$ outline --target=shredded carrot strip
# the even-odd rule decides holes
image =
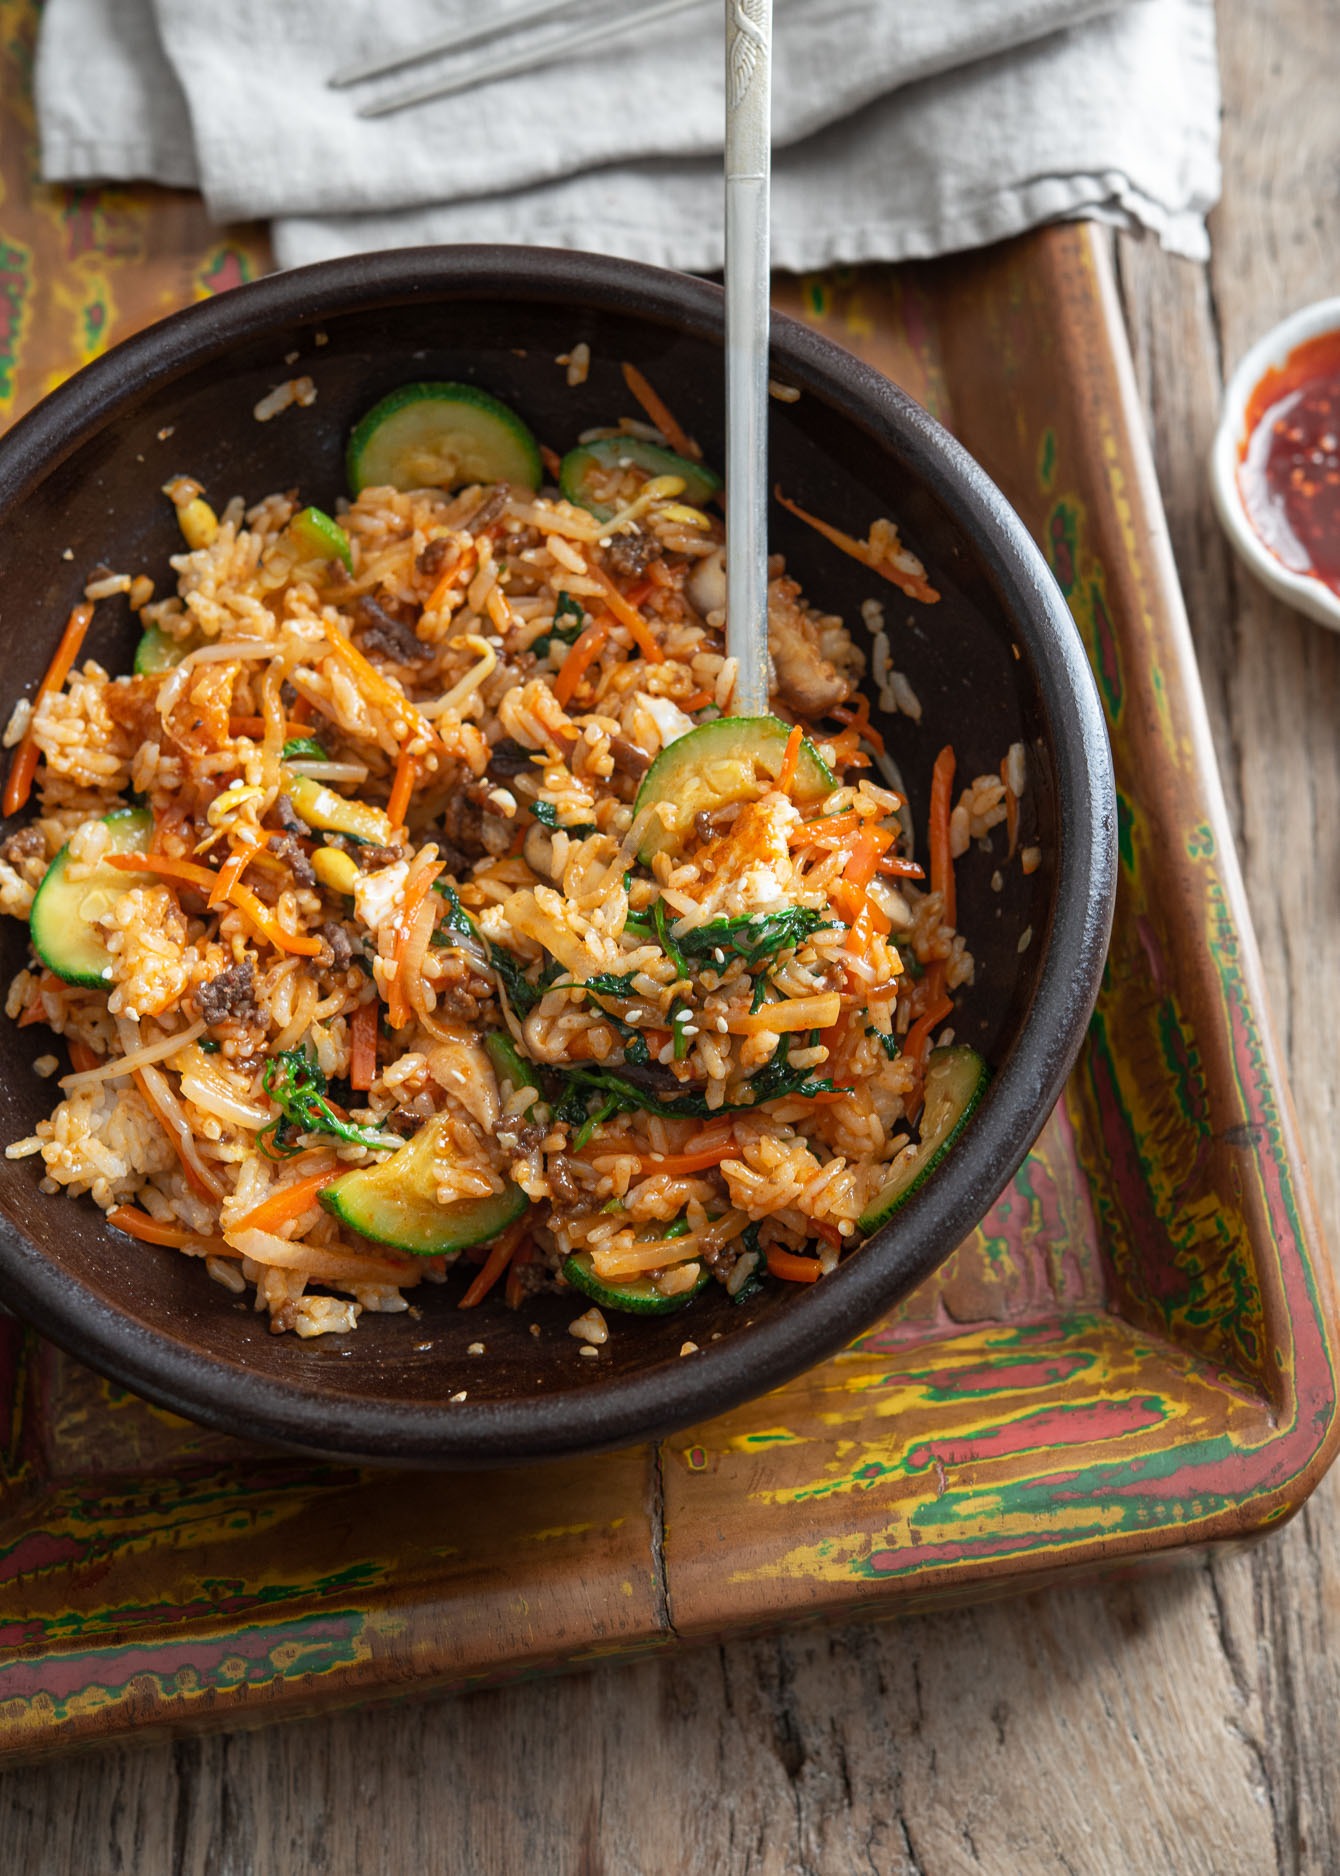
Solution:
[[[402,750],[398,760],[386,812],[393,829],[404,829],[406,812],[419,778],[419,764],[414,756]]]
[[[258,1229],[274,1233],[309,1209],[319,1192],[340,1174],[339,1165],[328,1165],[321,1170],[296,1181],[273,1193],[234,1224],[233,1231]]]
[[[238,909],[271,944],[303,957],[320,955],[322,940],[290,933],[280,925],[271,912],[250,890],[235,883],[228,893],[228,902]],[[194,863],[170,858],[164,854],[107,854],[105,862],[121,870],[151,872],[192,885],[209,897],[220,877],[212,870]]]
[[[504,1294],[504,1300],[507,1307],[513,1310],[518,1309],[525,1297],[520,1274],[521,1269],[534,1260],[533,1242],[527,1237],[520,1245],[513,1256],[508,1271]]]
[[[546,472],[554,482],[557,482],[561,471],[562,460],[558,453],[546,445],[541,444],[539,448],[542,462]]]
[[[393,1028],[403,1027],[409,1021],[410,1007],[403,981],[404,956],[415,915],[426,898],[434,880],[443,869],[440,863],[423,869],[406,888],[393,951],[396,969],[390,984],[387,1001],[389,1019]]]
[[[120,870],[152,872],[193,885],[208,897],[219,877],[213,870],[196,863],[158,854],[113,853],[106,856],[105,862]]]
[[[243,736],[254,739],[263,737],[266,730],[265,718],[259,716],[229,716],[229,736],[234,739]],[[308,718],[300,718],[298,712],[306,701],[300,698],[294,708],[294,715],[284,721],[285,737],[302,737],[310,727],[310,705]]]
[[[766,1254],[767,1266],[770,1274],[783,1280],[808,1283],[816,1281],[823,1274],[816,1258],[801,1256],[774,1245],[768,1247]]]
[[[679,707],[688,714],[705,706],[713,701],[713,693],[706,690],[698,689],[682,700]]]
[[[871,758],[861,750],[859,733],[854,728],[847,728],[825,740],[832,754],[828,759],[830,768],[839,771],[854,767],[869,767]]]
[[[857,912],[844,949],[851,955],[860,955],[868,950],[874,938],[887,936],[891,929],[891,922],[882,908],[867,896]]]
[[[674,451],[692,461],[701,460],[702,452],[695,440],[688,435],[642,373],[632,364],[626,362],[621,365],[625,383],[654,426],[663,434]]]
[[[953,1012],[954,1007],[951,997],[942,992],[910,1027],[904,1039],[902,1052],[905,1059],[920,1068],[924,1062],[932,1032]]]
[[[832,848],[841,843],[846,836],[856,831],[860,825],[860,817],[852,810],[805,822],[791,829],[788,838],[790,846],[818,845]]]
[[[121,1204],[107,1213],[107,1222],[141,1241],[176,1248],[206,1244],[219,1255],[234,1257],[239,1255],[221,1239],[161,1222],[137,1207]]]
[[[73,1070],[77,1072],[86,1072],[99,1066],[102,1059],[90,1046],[77,1039],[67,1038],[67,1046]]]
[[[1006,820],[1008,843],[1007,858],[1012,859],[1016,850],[1018,833],[1019,807],[1018,799],[1010,786],[1008,773],[1009,767],[1008,754],[1000,763],[1000,773],[1005,789]]]
[[[933,768],[929,812],[930,882],[932,891],[941,893],[942,923],[952,927],[956,922],[956,898],[952,856],[950,849],[950,820],[952,809],[952,792],[956,763],[952,746],[946,746],[938,754]]]
[[[207,904],[211,910],[228,899],[233,887],[237,885],[247,867],[261,850],[262,843],[249,843],[233,852],[218,871],[216,883],[210,892]]]
[[[861,738],[867,742],[880,754],[885,754],[885,739],[870,721],[870,708],[868,699],[863,693],[858,696],[856,706],[841,705],[831,709],[828,714],[855,729]]]
[[[351,1088],[360,1093],[371,1088],[376,1071],[378,1004],[375,998],[357,1008],[350,1020],[350,1062],[349,1079]]]
[[[641,615],[603,570],[593,563],[588,563],[588,573],[601,586],[610,609],[618,620],[628,628],[643,654],[651,662],[664,662],[665,654]]]
[[[365,702],[382,712],[394,724],[409,724],[416,736],[424,736],[440,750],[442,745],[428,723],[409,699],[376,669],[338,627],[327,622],[326,636],[333,650],[344,664]]]
[[[595,621],[583,630],[570,649],[554,681],[554,692],[559,703],[565,707],[572,698],[588,668],[600,654],[609,636],[608,625],[602,621]]]
[[[84,641],[94,610],[91,603],[83,602],[72,609],[51,661],[34,697],[32,713],[34,717],[46,697],[62,687]],[[7,817],[18,812],[27,804],[40,755],[30,727],[19,743],[12,758],[2,800],[3,814]]]
[[[852,845],[850,857],[841,880],[835,883],[830,895],[833,903],[851,927],[845,949],[854,955],[867,949],[872,937],[887,935],[891,927],[889,918],[877,902],[871,899],[867,889],[876,872],[880,858],[893,842],[894,836],[886,830],[865,825]]]
[[[30,990],[24,1010],[17,1024],[19,1028],[30,1026],[46,1019],[42,998],[44,991],[61,988],[61,982],[53,972],[44,969]]]
[[[797,724],[791,727],[777,781],[777,791],[788,795],[794,783],[803,739],[803,729]]]
[[[813,1220],[813,1229],[820,1236],[834,1249],[840,1250],[842,1245],[842,1236],[836,1225],[828,1221]]]
[[[454,565],[443,573],[435,585],[424,607],[425,612],[433,611],[442,605],[447,595],[467,570],[475,565],[476,557],[472,551],[462,551]]]
[[[183,1145],[177,1128],[156,1099],[151,1085],[142,1070],[137,1069],[132,1071],[134,1081],[149,1108],[158,1120],[177,1154],[188,1181],[199,1196],[210,1202],[218,1202],[222,1195],[222,1189],[202,1168]]]
[[[458,1309],[472,1309],[480,1303],[507,1270],[529,1229],[528,1218],[524,1216],[505,1230],[489,1251],[486,1260],[458,1303]]]
[[[885,855],[880,858],[876,869],[879,873],[896,877],[919,879],[924,878],[924,871],[920,864],[908,859],[893,855]]]
[[[778,485],[773,492],[781,506],[814,529],[845,553],[888,580],[910,597],[928,603],[938,601],[940,594],[923,577],[910,573],[878,555],[867,543],[858,540],[808,512],[786,497]]]
[[[702,1148],[695,1152],[671,1155],[642,1155],[641,1169],[646,1175],[663,1174],[681,1176],[708,1169],[737,1154],[738,1149],[732,1135],[719,1144]]]
[[[864,889],[875,875],[878,860],[893,842],[893,837],[887,830],[867,826],[862,829],[852,847],[851,856],[843,873],[843,882],[853,889]]]

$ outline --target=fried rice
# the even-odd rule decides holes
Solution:
[[[40,1160],[43,1189],[91,1197],[140,1257],[171,1246],[300,1337],[352,1330],[362,1312],[405,1311],[418,1284],[445,1282],[457,1252],[421,1256],[356,1230],[321,1198],[343,1174],[382,1164],[433,1123],[435,1203],[458,1208],[519,1190],[525,1209],[465,1258],[470,1305],[498,1282],[511,1306],[565,1284],[564,1265],[581,1253],[601,1284],[682,1299],[710,1276],[736,1296],[763,1277],[809,1282],[861,1242],[860,1220],[914,1140],[929,1051],[975,967],[952,914],[952,857],[1017,813],[1023,750],[963,790],[931,850],[929,883],[910,851],[907,810],[860,688],[866,656],[841,619],[813,608],[776,558],[769,586],[775,712],[793,731],[781,771],[690,817],[673,797],[635,804],[661,752],[730,710],[720,517],[657,483],[615,479],[604,521],[548,488],[366,489],[338,516],[351,563],[310,550],[295,493],[214,509],[185,477],[169,485],[190,547],[172,560],[176,591],[155,599],[148,574],[96,574],[88,603],[128,591],[161,668],[114,676],[87,658],[16,711],[5,739],[35,771],[35,814],[0,849],[0,910],[23,920],[57,856],[69,881],[116,878],[97,924],[109,963],[101,984],[64,982],[37,954],[9,987],[7,1015],[62,1037],[71,1063],[50,1116],[7,1154]],[[914,732],[920,706],[891,680],[882,610],[869,602],[865,624],[882,640],[880,686]],[[798,802],[793,779],[801,739],[833,773],[824,799]],[[924,573],[884,523],[883,572],[925,598]],[[366,809],[356,834],[310,808],[319,795]],[[148,816],[138,850],[117,851],[115,812]]]

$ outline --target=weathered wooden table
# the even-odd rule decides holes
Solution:
[[[295,1871],[677,1872],[694,1870],[952,1875],[956,1872],[1203,1872],[1231,1876],[1340,1869],[1340,1805],[1333,1776],[1340,1706],[1339,1570],[1327,1541],[1340,1526],[1340,1484],[1331,1480],[1282,1534],[1243,1556],[1215,1555],[1189,1570],[881,1626],[753,1641],[420,1707],[99,1754],[0,1774],[0,1866],[7,1870],[286,1876]],[[1337,290],[1340,19],[1315,0],[1241,0],[1222,11],[1225,189],[1208,269],[1172,261],[1142,243],[1117,243],[1121,288],[1236,832],[1325,1229],[1340,1244],[1340,1187],[1333,1141],[1340,1096],[1340,864],[1334,838],[1340,794],[1340,641],[1272,603],[1231,561],[1210,513],[1204,470],[1220,379],[1256,333],[1289,307]]]

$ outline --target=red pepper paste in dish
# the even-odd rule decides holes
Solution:
[[[1324,333],[1293,348],[1282,366],[1271,368],[1255,387],[1247,406],[1238,478],[1245,509],[1256,532],[1275,556],[1292,571],[1313,576],[1340,595],[1340,332]]]

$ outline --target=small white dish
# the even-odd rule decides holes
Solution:
[[[1340,631],[1340,596],[1314,575],[1293,571],[1266,546],[1246,511],[1237,475],[1246,434],[1246,413],[1252,394],[1269,369],[1283,366],[1291,352],[1303,342],[1340,329],[1340,296],[1302,307],[1265,334],[1249,349],[1230,378],[1223,396],[1220,421],[1211,453],[1210,480],[1217,513],[1233,547],[1254,576],[1287,604],[1332,629]]]

